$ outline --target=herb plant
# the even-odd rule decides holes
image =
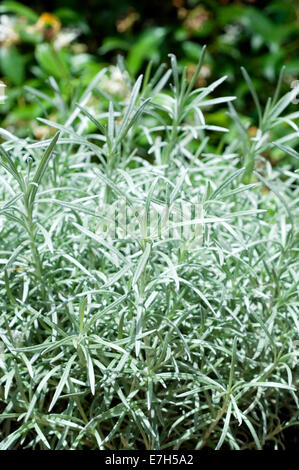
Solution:
[[[203,60],[204,49],[191,83],[186,80],[186,69],[180,70],[174,56],[170,55],[171,69],[148,70],[130,87],[129,97],[119,102],[99,86],[105,70],[101,71],[67,111],[66,119],[60,122],[38,119],[56,132],[53,138],[40,141],[20,139],[1,128],[0,203],[0,307],[0,449],[215,449],[241,449],[285,448],[284,431],[298,424],[296,343],[298,335],[298,174],[288,165],[272,167],[269,156],[275,148],[297,160],[298,113],[285,114],[299,87],[279,98],[280,79],[274,98],[268,100],[264,110],[246,70],[242,71],[256,107],[259,121],[255,135],[249,133],[249,123],[239,118],[234,106],[234,96],[212,98],[213,91],[224,82],[225,76],[207,87],[194,88]],[[231,124],[229,129],[207,123],[210,108],[216,109],[227,105]],[[100,96],[107,109],[102,113],[93,106],[93,96]],[[121,221],[114,232],[106,229],[114,225],[116,214]],[[151,215],[156,207],[155,223]],[[173,217],[178,209],[180,219]]]

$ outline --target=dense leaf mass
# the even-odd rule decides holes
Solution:
[[[289,155],[294,163],[299,158],[294,148],[298,135],[298,111],[288,115],[288,109],[299,89],[295,89],[280,98],[280,79],[277,91],[264,108],[245,69],[243,78],[258,112],[254,133],[251,120],[238,117],[233,96],[213,98],[214,90],[220,90],[225,77],[207,86],[194,89],[203,61],[204,50],[190,82],[171,54],[171,71],[149,69],[132,84],[125,72],[119,69],[126,95],[117,99],[100,86],[109,71],[102,70],[55,122],[41,117],[39,121],[55,135],[39,141],[14,137],[8,130],[1,129],[0,204],[0,307],[0,449],[203,449],[238,449],[284,448],[283,431],[298,423],[296,384],[298,317],[298,177],[293,164],[271,165],[272,152]],[[216,126],[208,121],[210,110],[228,110],[227,127]],[[106,230],[125,207],[127,212],[116,232]],[[51,82],[57,103],[64,104],[54,77]],[[158,224],[152,222],[151,211],[158,206]],[[174,217],[177,207],[181,209],[181,220]],[[53,96],[38,96],[46,103]]]

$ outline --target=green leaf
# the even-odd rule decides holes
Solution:
[[[8,1],[3,1],[2,5],[0,7],[0,13],[8,12],[10,13],[14,13],[21,16],[25,17],[34,22],[36,22],[38,18],[38,14],[36,13],[30,8],[26,6],[25,5],[15,1],[11,1],[7,0]]]
[[[69,68],[67,60],[67,55],[65,51],[59,50],[55,50],[51,44],[45,43],[37,45],[35,52],[35,56],[37,61],[46,74],[53,76],[58,79],[65,78],[69,75]]]
[[[88,119],[100,130],[103,135],[107,137],[107,132],[104,126],[101,125],[98,120],[91,115],[85,108],[78,103],[76,103],[77,106]]]
[[[105,54],[112,51],[117,50],[129,50],[130,48],[130,43],[127,41],[121,38],[111,37],[107,37],[103,39],[102,45],[98,50],[100,54]]]
[[[148,243],[142,255],[139,260],[136,271],[135,271],[132,282],[132,287],[134,287],[137,283],[147,263],[150,253],[151,249],[151,245]]]
[[[4,76],[15,85],[19,86],[24,82],[25,76],[25,64],[23,58],[15,46],[11,46],[10,48],[0,47],[0,67]]]
[[[62,392],[63,389],[69,377],[69,375],[71,367],[77,356],[76,354],[73,354],[67,363],[67,364],[63,373],[60,380],[53,397],[48,409],[49,413],[51,411]]]
[[[127,60],[128,70],[132,75],[136,75],[140,69],[145,59],[149,59],[154,57],[157,60],[160,54],[159,51],[159,47],[165,37],[166,33],[166,29],[162,27],[157,27],[155,28],[149,28],[136,40],[134,44],[130,49]]]
[[[31,184],[29,187],[27,195],[30,204],[33,204],[38,188],[39,184],[40,184],[44,174],[46,170],[56,144],[60,134],[60,132],[57,132],[51,142],[44,154],[42,158],[34,176]]]
[[[229,427],[232,410],[232,403],[230,402],[228,406],[228,407],[221,435],[216,447],[215,446],[215,450],[219,450],[221,447],[226,437],[229,430]]]
[[[80,303],[79,316],[80,321],[79,324],[79,331],[80,335],[83,331],[84,321],[84,316],[87,304],[87,297],[82,297],[82,299]]]

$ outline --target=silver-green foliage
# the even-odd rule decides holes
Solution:
[[[279,90],[263,111],[248,74],[243,72],[257,107],[259,126],[256,136],[251,137],[232,104],[233,97],[213,98],[208,97],[224,78],[205,88],[194,89],[196,78],[188,85],[185,72],[178,71],[175,57],[171,55],[171,70],[165,72],[162,66],[150,79],[150,70],[132,86],[129,102],[119,103],[100,90],[103,100],[109,100],[106,113],[99,115],[89,105],[103,71],[99,74],[70,111],[67,121],[62,124],[40,119],[59,131],[53,139],[39,142],[18,139],[2,128],[0,179],[0,306],[0,449],[24,448],[45,449],[131,449],[228,448],[233,449],[262,448],[269,443],[275,448],[283,447],[281,431],[298,423],[296,387],[296,340],[299,331],[297,286],[298,282],[298,175],[287,165],[273,168],[264,155],[276,147],[298,159],[294,146],[298,137],[297,121],[299,113],[283,114],[294,96],[293,92],[278,100]],[[186,200],[201,204],[200,237],[191,247],[186,239],[153,237],[147,225],[149,208],[157,201],[169,208]],[[108,217],[106,204],[117,204],[118,200],[142,206],[134,236],[121,239],[101,236],[98,224]],[[232,130],[207,124],[205,118],[210,107],[228,102]],[[220,143],[217,147],[210,143],[210,135]],[[237,137],[226,139],[230,132],[239,133]],[[273,132],[279,127],[280,138]]]

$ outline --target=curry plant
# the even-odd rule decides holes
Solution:
[[[298,230],[298,175],[289,164],[272,166],[270,155],[274,148],[298,158],[294,147],[298,139],[298,113],[284,114],[296,91],[279,98],[279,87],[264,109],[246,71],[242,70],[258,112],[255,137],[231,103],[235,98],[219,96],[224,77],[206,87],[194,88],[203,60],[203,54],[191,82],[171,54],[169,71],[163,65],[153,72],[152,66],[130,86],[129,97],[117,101],[101,87],[102,70],[65,111],[65,120],[60,122],[39,118],[54,133],[52,138],[39,141],[18,138],[1,128],[0,205],[1,265],[0,296],[0,449],[189,449],[244,449],[285,448],[285,430],[298,424],[297,370],[298,319]],[[209,110],[228,106],[231,128],[217,127],[209,122]]]

